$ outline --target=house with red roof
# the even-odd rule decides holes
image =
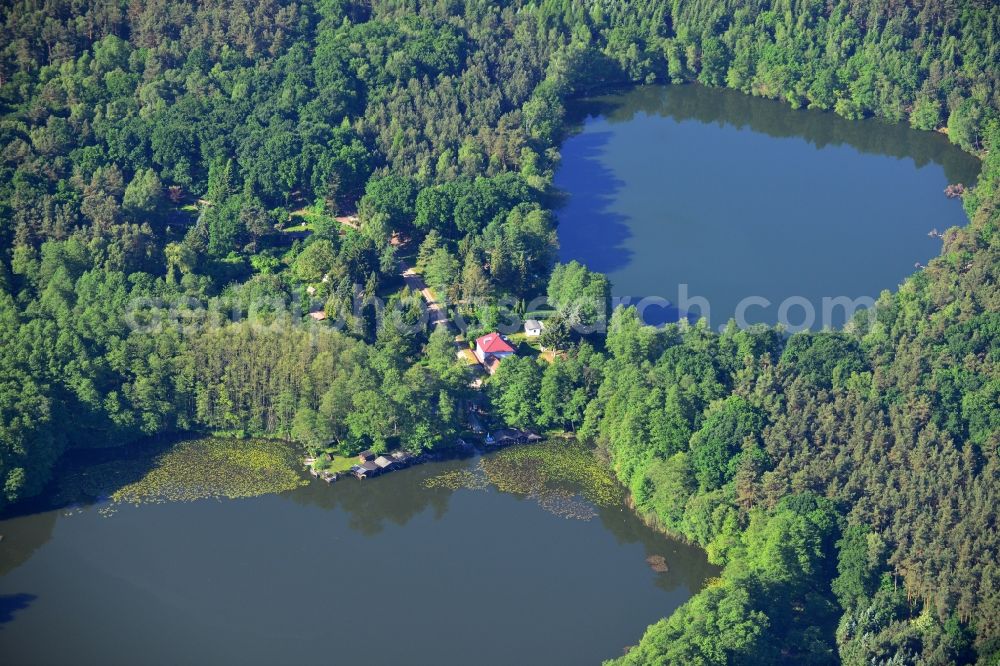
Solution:
[[[495,373],[501,360],[516,353],[513,347],[497,332],[492,332],[477,339],[475,347],[475,356],[487,370],[491,374]]]

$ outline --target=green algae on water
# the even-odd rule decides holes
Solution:
[[[309,483],[296,471],[299,461],[295,448],[277,440],[205,438],[179,442],[165,451],[131,456],[126,459],[91,465],[75,471],[60,483],[60,494],[65,497],[107,499],[108,503],[100,511],[111,515],[122,503],[134,505],[169,502],[186,502],[204,499],[237,499],[287,491]]]
[[[587,501],[599,506],[614,506],[624,501],[624,492],[610,469],[597,458],[592,448],[576,440],[566,440],[552,439],[539,444],[517,446],[505,449],[492,456],[484,457],[481,462],[488,479],[502,491],[529,494],[546,488],[574,491]]]
[[[450,490],[466,489],[471,490],[485,490],[489,487],[489,483],[479,466],[471,470],[467,469],[451,470],[423,480],[424,487],[431,489],[440,488]]]
[[[598,515],[595,508],[620,505],[624,500],[624,492],[609,468],[598,459],[591,448],[575,440],[550,440],[539,444],[513,446],[484,456],[473,470],[452,470],[425,480],[424,485],[430,488],[467,489],[482,490],[491,485],[503,492],[535,500],[543,509],[561,517],[588,520]]]
[[[297,459],[295,451],[288,445],[279,441],[259,439],[243,440],[219,439],[200,439],[182,442],[156,458],[153,468],[139,480],[121,487],[111,495],[112,502],[137,504],[173,501],[192,501],[209,498],[224,499],[243,498],[292,490],[307,483],[296,471]]]

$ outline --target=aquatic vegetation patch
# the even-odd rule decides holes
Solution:
[[[551,440],[539,444],[521,445],[512,447],[484,456],[473,469],[453,470],[426,479],[423,484],[429,488],[465,489],[482,490],[492,486],[503,492],[519,495],[536,501],[543,509],[561,517],[588,520],[598,515],[595,507],[621,505],[624,501],[624,491],[607,466],[597,459],[592,449],[574,440]]]
[[[451,470],[423,480],[423,485],[427,488],[441,488],[451,490],[465,489],[474,490],[485,490],[489,487],[489,483],[479,466],[471,470],[467,469]]]
[[[654,572],[661,573],[665,573],[669,571],[669,567],[667,563],[666,558],[662,555],[655,554],[647,557],[646,562]]]
[[[598,515],[594,505],[580,498],[576,493],[560,488],[545,488],[544,490],[528,492],[527,497],[536,501],[542,509],[557,516],[569,519],[584,520],[590,520]]]
[[[69,501],[99,500],[109,502],[100,510],[105,514],[113,513],[120,504],[142,504],[205,499],[242,498],[291,490],[308,483],[298,472],[298,453],[291,445],[275,440],[206,438],[179,442],[166,450],[154,453],[130,455],[128,458],[84,466],[67,475],[60,483],[57,496]]]
[[[296,472],[297,458],[295,450],[283,442],[267,440],[200,439],[182,442],[156,458],[152,468],[139,480],[121,487],[111,495],[112,502],[137,504],[173,501],[191,501],[209,498],[242,498],[291,490],[308,483]]]
[[[624,490],[615,478],[611,470],[596,457],[592,448],[575,440],[559,440],[553,439],[539,444],[518,446],[505,449],[492,456],[483,457],[481,464],[489,481],[502,491],[528,495],[546,495],[553,496],[570,492],[597,506],[616,506],[624,501]]]

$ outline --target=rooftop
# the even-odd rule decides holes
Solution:
[[[514,348],[497,332],[493,332],[476,339],[476,345],[485,353],[514,353]]]

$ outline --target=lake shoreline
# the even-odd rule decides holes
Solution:
[[[537,658],[553,635],[575,636],[571,628],[594,614],[597,600],[627,594],[627,612],[611,603],[597,612],[602,629],[575,647],[577,662],[587,655],[610,659],[634,638],[636,629],[685,602],[717,570],[704,560],[704,553],[649,529],[616,497],[575,485],[599,470],[620,493],[625,491],[590,446],[554,438],[536,445],[515,445],[461,459],[447,459],[392,474],[374,484],[328,485],[306,481],[292,490],[231,500],[206,497],[197,501],[125,503],[109,514],[103,505],[77,506],[14,519],[1,527],[0,555],[12,548],[10,568],[0,579],[0,595],[26,590],[34,595],[16,620],[20,632],[9,654],[57,655],[59,649],[37,651],[37,631],[69,625],[63,616],[93,597],[76,589],[98,581],[106,598],[119,598],[116,608],[129,608],[134,591],[153,591],[141,614],[106,613],[100,617],[144,641],[167,626],[186,640],[159,648],[171,656],[181,647],[207,656],[230,647],[226,617],[237,617],[242,632],[254,626],[249,643],[257,655],[272,654],[254,638],[292,623],[312,634],[341,614],[357,612],[358,605],[400,604],[411,617],[444,617],[470,637],[446,657],[421,639],[433,635],[419,620],[401,629],[409,654],[436,655],[437,664],[463,663],[488,640],[445,610],[455,606],[498,631],[515,631]],[[196,638],[178,623],[168,601],[179,594],[214,617]],[[303,571],[338,571],[337,594],[301,594]],[[229,607],[245,597],[248,577],[258,581],[264,571],[266,584],[251,586],[254,598],[266,600],[281,611],[268,614],[267,628],[254,625],[258,603]],[[109,652],[71,640],[62,644],[89,658],[131,654],[127,642]],[[540,587],[551,590],[549,605],[530,612],[520,608],[524,597]],[[294,662],[313,649],[305,638],[283,654]],[[525,659],[520,647],[490,648],[511,663]],[[617,576],[604,582],[589,580],[595,567],[613,568]],[[363,629],[351,631],[355,647],[376,636]],[[257,561],[280,555],[280,573]],[[365,653],[347,649],[354,663],[368,663]],[[488,576],[483,571],[511,571],[511,580]],[[390,648],[380,656],[397,662],[404,657]],[[87,626],[87,620],[75,615],[75,626]],[[443,596],[441,611],[429,600]],[[142,579],[139,589],[121,582]],[[69,558],[54,568],[52,557]],[[567,618],[546,624],[545,617]]]
[[[612,282],[612,296],[646,306],[649,325],[706,317],[713,330],[720,330],[734,317],[739,326],[783,324],[788,332],[844,327],[858,307],[871,306],[883,291],[893,289],[940,252],[940,240],[928,234],[938,228],[967,225],[968,219],[958,199],[945,196],[945,188],[957,182],[972,186],[981,171],[980,159],[951,144],[944,135],[880,121],[848,121],[832,113],[793,109],[777,101],[699,85],[636,86],[623,93],[572,100],[569,114],[580,119],[564,140],[552,188],[559,191],[557,215],[561,262],[578,261]]]

